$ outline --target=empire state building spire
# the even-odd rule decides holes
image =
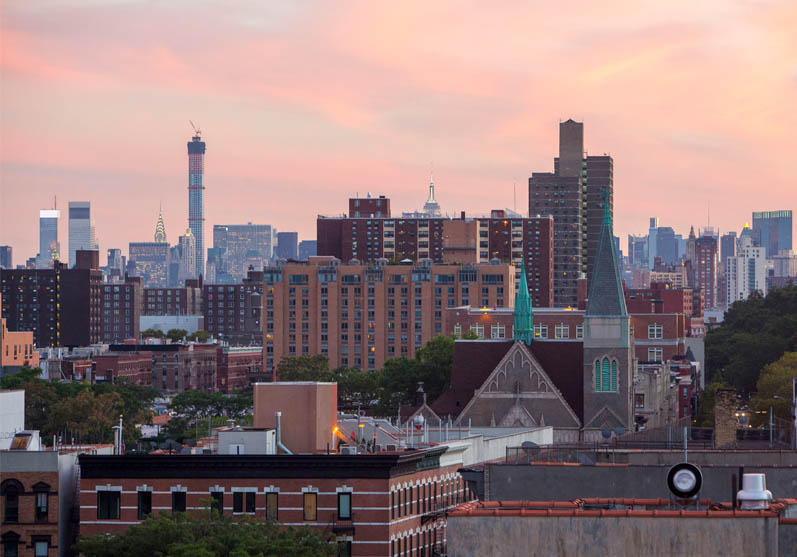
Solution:
[[[430,178],[429,191],[429,195],[422,212],[429,216],[440,216],[441,212],[440,207],[435,198],[434,185],[434,181],[433,172],[431,172]]]

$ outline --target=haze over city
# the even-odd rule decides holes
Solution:
[[[685,235],[691,224],[738,231],[753,211],[794,206],[793,135],[797,119],[793,106],[797,88],[797,3],[785,1],[673,3],[647,2],[582,3],[565,9],[559,4],[464,6],[460,3],[348,4],[216,2],[62,1],[4,2],[0,26],[2,123],[0,127],[0,238],[14,247],[18,262],[37,253],[38,210],[52,207],[56,195],[66,231],[66,203],[71,200],[91,200],[100,250],[151,239],[161,202],[168,235],[173,239],[187,229],[185,142],[193,135],[188,120],[196,121],[207,143],[205,207],[206,236],[214,223],[270,222],[281,230],[298,230],[300,238],[315,238],[315,215],[346,212],[345,198],[366,192],[389,195],[396,210],[418,210],[425,200],[430,167],[434,167],[437,196],[444,213],[484,214],[491,208],[513,207],[513,183],[517,184],[517,209],[526,213],[530,172],[552,170],[559,121],[572,117],[585,123],[585,148],[590,155],[609,153],[614,157],[616,235],[645,231],[650,215]]]

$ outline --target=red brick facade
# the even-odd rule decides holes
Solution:
[[[35,556],[36,544],[46,543],[48,557],[54,557],[59,554],[58,493],[58,471],[50,472],[0,472],[0,517],[2,524],[0,531],[0,548],[7,551],[9,547],[15,545],[20,557]]]

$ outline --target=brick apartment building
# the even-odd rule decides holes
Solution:
[[[55,261],[52,269],[0,269],[0,291],[3,295],[2,302],[2,316],[7,319],[7,326],[12,331],[32,331],[34,343],[37,347],[58,346],[86,346],[101,341],[102,298],[102,271],[97,267],[91,267],[97,259],[78,249],[76,267],[70,270],[66,264]],[[88,254],[96,253],[88,250]]]
[[[204,284],[203,289],[203,313],[205,329],[215,337],[222,339],[232,345],[238,345],[249,346],[262,344],[262,333],[261,320],[263,285],[263,272],[250,269],[241,284]]]
[[[261,346],[241,347],[219,346],[217,350],[217,390],[220,392],[233,393],[249,387],[253,383],[271,380],[271,375],[263,372],[263,351]]]
[[[192,286],[165,288],[143,288],[142,316],[202,315],[202,288],[198,285]]]
[[[138,339],[140,331],[140,321],[143,293],[141,283],[141,277],[132,277],[126,276],[123,283],[102,284],[101,338],[103,343],[119,343],[129,339]]]
[[[395,264],[407,259],[414,263],[428,258],[435,263],[486,264],[495,259],[502,263],[514,263],[518,270],[525,260],[530,295],[535,306],[553,306],[554,240],[554,216],[528,218],[502,210],[493,210],[490,216],[466,218],[464,211],[458,219],[416,216],[395,218],[383,213],[374,212],[364,216],[361,204],[359,211],[352,211],[354,202],[371,203],[381,200],[389,206],[389,199],[382,198],[349,199],[350,215],[341,217],[317,217],[318,256],[334,256],[346,264],[356,259],[361,264],[374,263],[383,258]]]
[[[695,275],[695,286],[703,292],[703,309],[713,309],[717,307],[718,299],[718,245],[717,238],[712,235],[710,231],[696,239],[696,263],[694,271]]]
[[[450,448],[444,446],[430,449],[358,455],[316,454],[286,455],[238,455],[80,456],[80,535],[122,532],[152,512],[179,512],[205,508],[205,500],[225,514],[246,515],[272,519],[285,526],[306,526],[334,533],[341,555],[367,556],[428,555],[444,550],[446,537],[444,512],[468,498],[460,474],[461,458],[442,459]]]
[[[152,387],[153,373],[153,353],[148,351],[119,353],[110,352],[93,357],[93,374],[96,382],[106,381],[114,383],[121,379],[129,381],[139,386]]]
[[[121,354],[139,353],[144,354],[151,353],[152,371],[151,388],[168,393],[177,393],[189,390],[215,391],[217,387],[217,346],[213,344],[117,344],[109,346],[111,352]]]
[[[264,270],[263,322],[264,372],[272,373],[282,356],[326,354],[332,367],[352,367],[371,370],[380,368],[387,358],[402,356],[410,357],[430,339],[444,333],[444,309],[471,304],[486,308],[513,305],[515,269],[508,265],[342,265],[332,257],[316,257],[308,264],[289,264]]]
[[[5,318],[0,317],[0,376],[7,372],[17,372],[22,366],[37,367],[39,363],[39,353],[34,349],[33,332],[12,332],[8,330]],[[0,307],[2,307],[2,293],[0,293]]]

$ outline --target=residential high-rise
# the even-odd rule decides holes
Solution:
[[[212,281],[206,276],[206,282],[226,282],[239,283],[246,275],[250,264],[257,270],[261,270],[269,264],[274,252],[275,237],[272,225],[247,223],[239,225],[213,225],[213,245],[214,253],[216,277]]]
[[[349,198],[349,218],[377,218],[384,217],[388,218],[391,216],[390,209],[390,200],[383,195],[377,197],[373,197],[369,194],[363,198]]]
[[[762,246],[754,246],[750,238],[742,238],[738,255],[726,258],[724,262],[724,272],[727,291],[725,298],[728,305],[740,300],[746,300],[752,293],[757,291],[765,297],[767,293],[767,260],[765,254],[766,248]]]
[[[584,274],[589,278],[598,247],[604,204],[608,203],[610,213],[613,213],[613,160],[609,155],[585,157],[583,142],[583,123],[570,120],[560,123],[559,156],[554,159],[554,172],[533,173],[529,180],[529,215],[552,215],[554,219],[554,303],[560,306],[578,306],[578,280]],[[603,195],[604,191],[608,192],[608,202]]]
[[[195,259],[196,255],[196,240],[190,228],[187,228],[185,235],[179,236],[178,243],[179,241],[180,256],[178,276],[178,282],[183,284],[185,280],[197,278],[196,271],[196,263]]]
[[[142,290],[140,277],[125,277],[123,282],[102,285],[101,339],[103,343],[120,343],[126,340],[138,338],[142,304]]]
[[[69,260],[69,268],[75,267],[76,261],[76,250],[97,250],[95,231],[92,224],[91,215],[90,202],[84,201],[76,201],[74,202],[69,202],[68,208]]]
[[[206,144],[201,139],[201,133],[198,129],[191,142],[187,143],[189,166],[189,182],[188,186],[189,196],[189,226],[195,239],[195,276],[204,275],[205,260],[204,251],[204,211],[203,206],[204,178],[204,157],[206,150]]]
[[[251,270],[239,284],[203,284],[203,304],[204,326],[206,331],[232,345],[254,346],[263,344],[261,322],[263,283],[263,271]]]
[[[0,246],[0,269],[9,269],[13,268],[13,250],[11,246],[3,245],[5,246]]]
[[[162,242],[130,242],[129,247],[129,263],[134,269],[131,275],[142,277],[143,287],[164,287],[168,286],[170,254],[170,247],[168,243]]]
[[[56,210],[40,210],[40,233],[39,252],[36,259],[36,267],[42,269],[53,268],[53,260],[60,258],[60,245],[58,239],[58,221],[60,217],[60,211]]]
[[[737,239],[736,231],[731,231],[721,236],[720,243],[721,262],[724,264],[728,257],[736,257]]]
[[[276,251],[277,257],[284,259],[298,259],[298,232],[277,232],[277,246]]]
[[[695,241],[696,253],[694,267],[694,283],[696,288],[701,289],[704,295],[703,309],[709,310],[717,308],[718,300],[718,245],[717,238],[709,228]]]
[[[792,210],[780,210],[778,211],[769,211],[753,212],[753,236],[756,244],[766,249],[766,257],[771,257],[778,254],[781,251],[788,251],[792,250]]]

